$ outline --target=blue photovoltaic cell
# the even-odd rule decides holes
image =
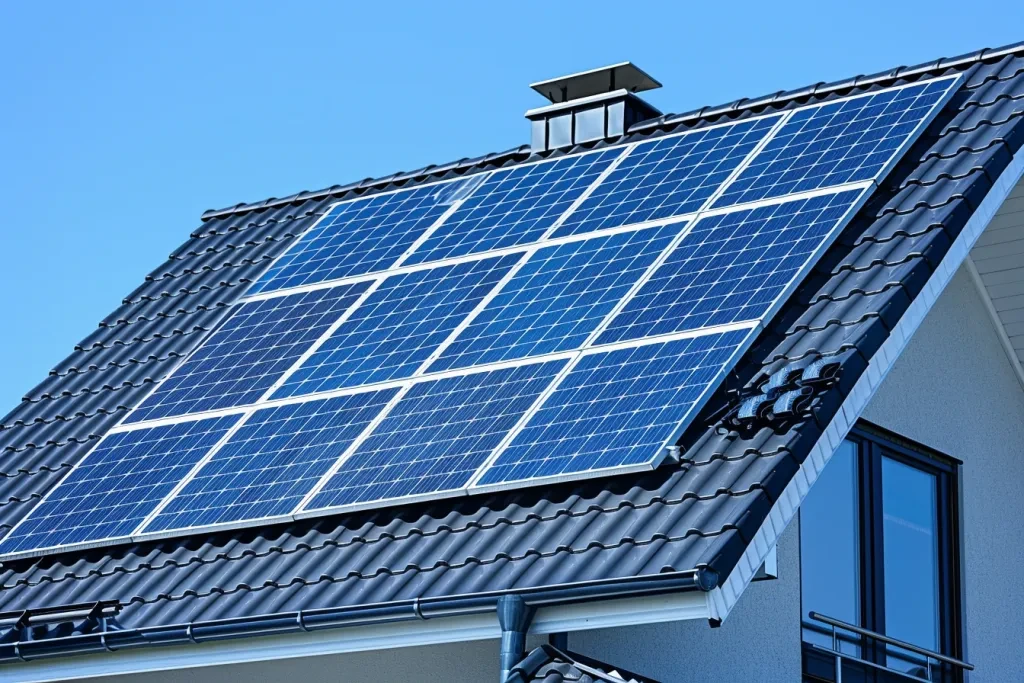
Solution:
[[[317,509],[460,489],[465,486],[478,468],[550,383],[567,361],[559,360],[429,381],[414,385],[309,504],[306,509]]]
[[[216,444],[241,416],[234,415],[109,434],[98,445],[0,544],[0,553],[11,553],[129,536],[187,474]]]
[[[539,249],[429,368],[430,372],[508,360],[578,348],[656,259],[685,223],[675,224],[596,238]]]
[[[664,452],[660,450],[680,435],[684,422],[697,400],[727,368],[727,363],[751,330],[739,330],[583,356],[509,445],[483,475],[478,485],[498,484],[544,477],[581,475],[587,472],[651,464]]]
[[[351,315],[288,379],[274,394],[274,399],[410,377],[523,255],[513,254],[388,277]]]
[[[729,125],[698,130],[678,136],[661,138],[640,144],[608,175],[554,233],[555,237],[586,232],[675,216],[697,211],[766,135],[780,117],[765,116]]]
[[[537,241],[622,151],[621,147],[598,152],[564,157],[558,160],[525,165],[494,172],[408,259],[406,263],[419,263],[518,245]]]
[[[244,303],[178,368],[128,417],[127,423],[249,404],[257,401],[344,312],[370,284],[362,282],[354,284]]]
[[[154,532],[286,515],[294,511],[300,502],[369,423],[376,417],[399,389],[390,389],[258,410],[230,438],[143,531]]]
[[[921,83],[899,89],[883,90],[873,94],[795,111],[791,118],[757,155],[715,203],[716,208],[852,182],[875,179],[923,120],[927,118],[934,105],[944,98],[957,79],[945,79]]]
[[[249,294],[275,290],[384,270],[391,266],[448,208],[448,199],[465,181],[427,186],[362,198],[338,204],[311,230],[302,237],[299,243],[276,260],[271,267],[249,290]]]
[[[702,218],[698,222],[599,336],[597,345],[761,318],[807,264],[810,257],[841,228],[840,221],[857,201],[861,191],[849,191]]]

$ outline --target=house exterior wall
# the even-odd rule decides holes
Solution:
[[[1020,642],[1024,642],[1024,596],[1017,587],[1024,547],[1024,496],[1020,495],[1024,474],[1024,396],[979,293],[968,275],[962,269],[946,290],[866,410],[863,418],[962,461],[963,580],[966,605],[966,658],[978,668],[969,680],[973,683],[1021,680]]]
[[[1024,395],[971,277],[961,270],[943,294],[864,413],[864,419],[963,461],[962,484],[966,600],[967,658],[978,667],[970,683],[1017,680],[1019,663],[1013,655],[1024,638],[1024,597],[1009,588],[1017,574],[1024,536],[1024,497],[1017,492],[1024,475]],[[778,544],[779,579],[752,583],[725,624],[714,630],[704,621],[677,622],[570,633],[569,648],[669,683],[697,681],[795,681],[800,679],[800,600],[798,519],[785,531]],[[187,673],[190,681],[272,681],[301,677],[302,683],[429,680],[473,683],[498,679],[498,641],[479,642],[372,652],[194,670]],[[116,678],[121,683],[181,681],[181,671]]]
[[[1024,642],[1024,596],[1012,589],[1024,549],[1024,497],[1018,491],[1024,479],[1024,395],[977,289],[969,275],[962,269],[950,283],[865,411],[866,420],[962,461],[963,576],[966,596],[967,659],[977,666],[970,683],[1016,680],[1020,679],[1019,643]],[[571,634],[569,647],[670,683],[696,681],[797,681],[800,676],[800,598],[798,529],[794,522],[779,541],[779,580],[751,584],[722,628],[710,629],[702,623],[682,622]]]

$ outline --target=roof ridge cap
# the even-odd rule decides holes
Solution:
[[[985,48],[950,58],[940,58],[909,67],[899,66],[868,76],[860,75],[830,83],[820,82],[794,90],[777,92],[755,98],[742,98],[715,106],[705,106],[680,114],[667,114],[632,126],[626,133],[648,132],[745,110],[753,110],[767,106],[787,104],[800,98],[830,94],[841,90],[920,76],[950,69],[964,67],[1014,54],[1024,55],[1024,41],[995,48]],[[324,199],[332,195],[341,195],[352,191],[375,189],[398,182],[419,180],[453,171],[457,172],[496,163],[501,164],[501,160],[524,154],[528,157],[534,155],[528,144],[506,150],[438,165],[432,164],[413,171],[394,173],[376,178],[368,178],[343,185],[336,185],[316,191],[304,191],[282,198],[270,198],[250,203],[240,203],[233,206],[205,211],[200,217],[203,222],[218,218],[273,208],[314,199]]]

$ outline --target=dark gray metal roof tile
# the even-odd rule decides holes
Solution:
[[[895,196],[876,199],[823,260],[737,370],[737,382],[824,354],[841,362],[837,385],[814,400],[811,417],[776,431],[767,427],[743,436],[718,424],[701,423],[688,432],[683,463],[650,473],[353,514],[291,524],[84,552],[10,564],[1,576],[0,609],[117,597],[128,603],[122,617],[126,627],[315,607],[347,605],[623,576],[707,566],[726,576],[856,379],[980,201],[1022,137],[1020,93],[1024,92],[1024,61],[1014,53],[988,52],[934,65],[933,74],[963,68],[974,91],[962,91],[885,185],[902,188]],[[501,155],[204,215],[204,224],[131,299],[139,304],[114,313],[112,328],[95,332],[55,370],[76,393],[119,382],[131,365],[131,384],[160,375],[199,340],[212,322],[196,312],[209,301],[232,302],[265,265],[245,264],[246,254],[276,254],[339,198],[528,159],[526,150]],[[917,67],[703,111],[638,126],[632,139],[760,111],[871,89],[930,74]],[[27,425],[0,453],[4,471],[19,473],[19,463],[75,462],[102,431],[94,418],[83,417],[57,423]],[[11,477],[26,509],[45,488],[28,483],[38,476],[57,479],[64,469]],[[726,406],[722,391],[709,404],[707,416]],[[60,382],[46,380],[47,393],[61,393]],[[22,407],[18,415],[42,415]]]

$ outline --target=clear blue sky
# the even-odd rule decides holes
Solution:
[[[523,111],[543,103],[527,86],[529,82],[629,59],[666,84],[648,98],[664,111],[679,111],[928,60],[1024,39],[1024,5],[1018,1],[985,3],[985,12],[967,12],[963,2],[772,3],[628,3],[590,2],[489,3],[198,3],[0,3],[0,196],[3,206],[0,287],[5,302],[0,337],[0,415],[12,407],[199,224],[201,211],[509,148],[529,140]]]

